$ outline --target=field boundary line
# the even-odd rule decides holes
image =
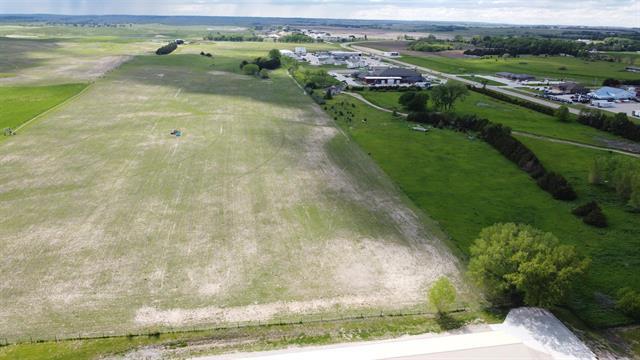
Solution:
[[[522,136],[546,141],[556,143],[597,150],[612,152],[633,157],[640,158],[640,154],[619,149],[602,146],[588,144],[575,141],[541,135],[523,131],[512,130],[512,135]],[[394,111],[374,104],[369,101],[360,94],[349,92],[343,92],[343,93],[359,100],[373,108],[389,113],[393,113]],[[394,112],[400,116],[407,117],[409,114],[398,112]]]
[[[11,339],[0,334],[0,348],[5,346],[32,343],[54,342],[103,339],[127,337],[145,337],[158,336],[162,334],[171,334],[226,330],[257,327],[262,328],[276,326],[335,323],[339,322],[378,319],[387,317],[391,318],[417,316],[426,316],[430,318],[435,318],[438,316],[437,312],[420,310],[422,311],[410,311],[386,312],[382,311],[368,314],[362,313],[356,313],[349,315],[327,314],[303,314],[298,317],[293,316],[288,320],[278,320],[231,322],[198,326],[198,325],[173,328],[174,327],[163,327],[140,329],[135,332],[119,333],[96,332],[87,334],[78,333],[75,335],[60,336],[56,335],[47,337],[36,337],[23,334],[22,339],[18,338],[14,341],[8,341]],[[461,307],[447,312],[447,314],[452,314],[469,313],[471,308]]]
[[[70,97],[58,104],[54,106],[35,116],[24,123],[15,129],[14,132],[18,133],[22,129],[36,120],[54,111],[71,102],[81,95],[94,85],[95,82],[90,82],[86,87],[76,94]]]

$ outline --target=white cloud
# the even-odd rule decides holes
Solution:
[[[146,0],[0,0],[0,13],[42,13],[77,14],[199,15],[297,17],[361,19],[425,20],[456,21],[474,21],[516,24],[553,24],[640,27],[640,0],[567,0],[563,1],[549,0],[350,0]]]

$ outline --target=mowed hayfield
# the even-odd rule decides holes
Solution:
[[[443,275],[450,277],[461,290],[460,306],[474,303],[462,281],[457,260],[442,243],[445,236],[437,225],[411,204],[385,174],[279,69],[267,81],[239,74],[238,61],[267,53],[270,44],[206,44],[190,45],[169,56],[138,56],[101,78],[78,97],[37,120],[25,131],[0,143],[0,245],[4,252],[0,262],[0,338],[15,339],[110,334],[310,315],[427,308],[425,293],[432,281]],[[214,60],[196,54],[202,51],[213,52]],[[184,131],[180,138],[169,134],[174,128]]]
[[[622,156],[607,152],[523,137],[518,138],[534,151],[547,169],[563,174],[577,191],[578,199],[572,202],[557,201],[538,187],[533,179],[483,141],[451,130],[433,129],[427,133],[411,131],[413,124],[391,114],[374,109],[349,96],[342,95],[330,101],[327,110],[343,130],[359,144],[399,186],[415,204],[440,223],[464,258],[468,257],[470,247],[483,228],[499,222],[512,222],[528,224],[556,235],[563,243],[575,246],[580,253],[592,259],[591,267],[585,279],[575,286],[569,294],[568,307],[583,320],[593,326],[612,326],[629,323],[630,319],[617,312],[613,306],[617,290],[626,285],[640,290],[640,278],[635,270],[639,265],[640,214],[626,211],[625,204],[612,190],[589,185],[587,179],[592,160],[599,156]],[[598,201],[607,217],[610,225],[606,230],[590,227],[571,214],[572,208],[592,200]],[[353,113],[351,122],[344,115],[348,111]]]

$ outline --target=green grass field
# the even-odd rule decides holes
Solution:
[[[639,75],[623,70],[627,66],[623,63],[615,63],[603,61],[586,61],[578,58],[554,56],[553,57],[525,56],[505,59],[499,58],[456,58],[437,56],[421,56],[403,55],[401,61],[447,73],[458,74],[493,74],[504,71],[509,72],[530,74],[540,78],[548,78],[577,81],[589,86],[600,86],[605,78],[628,79],[639,79]]]
[[[0,87],[0,129],[9,128],[15,129],[32,118],[55,106],[82,91],[88,85],[84,84],[69,84],[65,85],[60,85],[37,87]]]
[[[298,324],[260,326],[162,334],[148,336],[122,337],[89,340],[18,344],[0,348],[0,360],[18,359],[25,360],[87,360],[107,358],[111,356],[130,358],[182,358],[225,353],[272,350],[295,346],[306,346],[357,341],[367,341],[417,334],[442,332],[480,319],[489,323],[496,323],[502,321],[504,315],[484,312],[453,313],[447,321],[416,315],[393,317],[383,317]]]
[[[475,92],[470,92],[466,98],[455,105],[455,111],[461,114],[473,114],[510,127],[515,130],[562,139],[595,145],[606,145],[605,140],[625,141],[620,138],[610,134],[578,123],[574,121],[566,123],[559,122],[555,117],[550,116],[512,104],[497,100]],[[380,106],[391,109],[395,107],[401,111],[401,107],[398,102],[401,92],[367,91],[362,91],[361,94],[368,100]]]
[[[549,169],[565,174],[576,187],[580,196],[579,200],[569,203],[554,200],[537,186],[532,179],[496,151],[480,140],[469,140],[466,135],[446,130],[433,130],[427,133],[410,131],[410,124],[400,118],[394,119],[391,114],[375,110],[350,97],[340,96],[330,102],[328,108],[338,123],[391,177],[418,207],[428,213],[443,226],[460,252],[467,255],[469,247],[482,228],[498,222],[517,222],[526,223],[556,234],[563,242],[574,245],[584,254],[593,258],[593,265],[587,278],[572,295],[571,308],[592,325],[608,326],[626,322],[626,318],[597,302],[622,286],[640,287],[640,283],[632,269],[638,266],[638,240],[640,236],[640,216],[622,211],[622,204],[612,192],[587,186],[586,179],[589,163],[594,156],[607,153],[528,139],[521,139],[534,150]],[[575,205],[595,198],[603,203],[606,214],[610,217],[611,227],[606,230],[595,229],[584,224],[569,212]],[[355,112],[354,121],[348,122],[335,112],[347,110]]]
[[[363,152],[337,129],[332,121],[293,83],[284,70],[272,72],[269,81],[240,74],[239,61],[266,54],[273,44],[251,43],[205,43],[186,46],[170,56],[138,56],[103,76],[72,102],[43,116],[25,131],[0,143],[0,224],[3,230],[0,293],[11,301],[0,307],[0,338],[19,339],[112,334],[200,325],[297,317],[314,314],[363,313],[426,307],[425,292],[431,282],[443,274],[451,277],[461,290],[460,306],[476,304],[460,277],[455,257],[446,248],[440,228],[416,208]],[[169,134],[173,128],[185,133],[180,139]],[[213,59],[197,55],[202,51],[214,53]]]

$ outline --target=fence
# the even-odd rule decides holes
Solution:
[[[12,337],[0,335],[0,346],[5,346],[17,344],[67,341],[104,339],[122,337],[151,337],[163,334],[198,332],[210,332],[234,329],[258,327],[286,326],[363,320],[389,317],[427,316],[434,319],[437,314],[430,311],[413,311],[381,312],[340,315],[323,313],[317,314],[307,314],[297,318],[263,321],[249,321],[197,326],[174,327],[163,327],[143,329],[139,329],[134,332],[123,332],[119,333],[114,331],[80,333],[76,334],[67,334],[48,336],[32,336],[26,335],[18,337]],[[468,308],[458,308],[449,312],[451,314],[467,312]]]

